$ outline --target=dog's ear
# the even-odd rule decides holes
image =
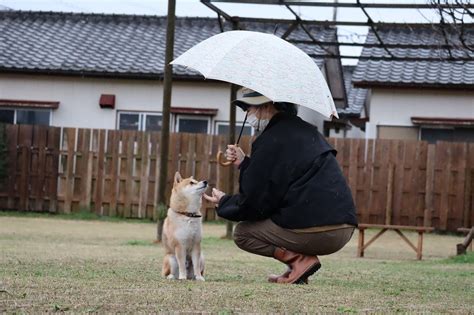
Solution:
[[[182,178],[179,172],[176,172],[174,178],[174,183],[175,185],[182,181]]]

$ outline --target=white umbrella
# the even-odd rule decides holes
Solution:
[[[247,31],[229,31],[211,37],[194,46],[172,62],[172,64],[185,66],[198,71],[206,78],[229,82],[249,88],[262,94],[275,102],[291,102],[319,112],[327,117],[338,116],[329,88],[321,72],[315,62],[304,52],[295,46],[276,36],[269,34]]]

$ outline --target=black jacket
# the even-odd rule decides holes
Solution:
[[[302,120],[301,118],[283,113],[276,113],[263,132],[253,143],[251,158],[247,158],[240,164],[239,194],[233,195],[226,195],[221,198],[217,210],[219,216],[232,221],[255,221],[270,218],[273,222],[282,227],[291,229],[340,224],[346,224],[357,225],[355,208],[350,190],[335,158],[336,152],[318,131],[316,127]]]

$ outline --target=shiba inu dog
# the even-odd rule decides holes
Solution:
[[[204,281],[204,258],[201,250],[202,228],[202,220],[200,211],[203,193],[207,188],[207,181],[197,181],[191,177],[184,179],[183,180],[179,172],[176,172],[167,217],[164,222],[162,240],[165,250],[165,254],[162,271],[162,275],[170,279],[192,279]]]

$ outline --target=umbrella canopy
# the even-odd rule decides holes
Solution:
[[[307,107],[320,113],[327,117],[338,116],[329,88],[320,70],[311,57],[297,47],[274,35],[257,32],[245,31],[229,31],[211,37],[194,46],[172,62],[173,65],[182,65],[198,71],[206,78],[229,82],[252,89],[266,96],[274,102],[288,102]]]

